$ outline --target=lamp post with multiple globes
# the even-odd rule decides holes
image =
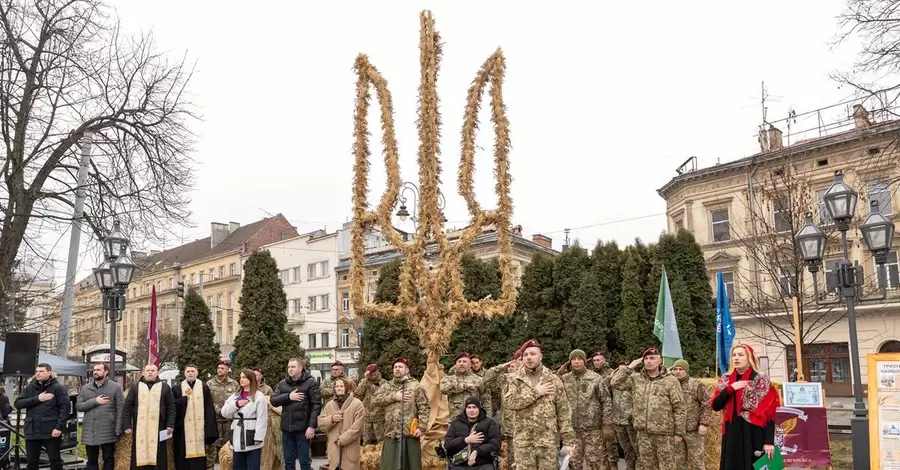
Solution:
[[[102,295],[102,310],[106,316],[105,321],[110,324],[109,367],[109,376],[115,381],[116,367],[116,342],[117,324],[125,307],[127,287],[131,282],[136,266],[132,259],[128,256],[127,251],[129,240],[121,231],[119,222],[115,221],[111,232],[103,239],[102,244],[104,249],[105,259],[101,265],[94,269],[94,276]]]

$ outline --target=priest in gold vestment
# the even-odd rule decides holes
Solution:
[[[185,380],[176,385],[172,390],[176,407],[176,423],[173,434],[174,460],[176,470],[204,470],[212,467],[207,467],[207,449],[215,443],[219,436],[213,400],[209,387],[198,378],[198,368],[193,365],[187,365],[184,370]]]
[[[176,413],[174,397],[169,386],[158,378],[158,368],[151,363],[144,367],[142,378],[129,389],[123,408],[122,425],[126,434],[132,434],[132,452],[130,469],[135,470],[139,468],[146,470],[166,470],[168,466],[166,441],[172,437],[176,419]]]

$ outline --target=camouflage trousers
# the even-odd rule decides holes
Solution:
[[[515,462],[513,448],[513,441],[511,436],[503,436],[500,455],[501,469],[507,470],[511,470],[515,469]]]
[[[231,435],[231,421],[218,419],[217,422],[217,427],[219,434],[219,439],[215,445],[207,446],[206,449],[206,464],[207,468],[213,468],[215,464],[218,464],[218,452],[225,443],[230,441]]]
[[[555,448],[546,448],[531,446],[516,446],[515,470],[558,470],[559,464],[557,456],[558,450]]]
[[[607,456],[607,452],[602,431],[598,429],[596,430],[576,430],[576,442],[574,452],[570,464],[570,468],[580,470],[586,465],[587,470],[606,470]]]
[[[674,446],[678,462],[678,469],[706,470],[705,463],[705,438],[700,436],[697,432],[689,432],[685,434],[682,442]]]
[[[626,464],[626,470],[636,470],[637,456],[637,435],[632,425],[616,425],[615,428],[616,437],[618,444],[624,452]]]
[[[642,469],[652,470],[683,470],[678,467],[676,461],[676,456],[672,440],[672,436],[665,435],[651,434],[644,431],[637,431],[638,453],[640,465]]]
[[[366,444],[373,443],[373,444],[383,439],[383,432],[381,429],[381,423],[372,422],[367,420],[365,423],[363,433],[363,442]]]

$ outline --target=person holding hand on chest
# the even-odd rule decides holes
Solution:
[[[77,398],[76,411],[84,413],[82,423],[82,442],[85,446],[87,457],[86,470],[98,470],[100,451],[103,455],[103,470],[113,470],[114,464],[115,444],[122,431],[121,415],[124,405],[124,394],[118,384],[108,378],[109,371],[107,363],[100,363],[93,366],[92,376],[93,380],[82,387],[81,391]]]
[[[24,424],[26,445],[27,470],[38,470],[41,451],[42,448],[46,450],[49,460],[51,470],[63,470],[63,464],[60,453],[62,432],[65,428],[70,412],[70,405],[68,393],[64,386],[57,381],[57,377],[48,363],[42,363],[37,365],[34,376],[15,401],[15,408],[22,410],[27,410]]]
[[[261,451],[267,430],[268,418],[268,406],[265,395],[259,391],[255,372],[249,369],[245,369],[240,373],[239,384],[241,389],[227,399],[221,410],[223,417],[232,420],[231,429],[231,441],[233,448],[233,470],[260,470]]]
[[[327,434],[327,452],[330,469],[341,470],[360,470],[360,462],[361,440],[366,412],[361,401],[352,394],[354,389],[353,382],[343,377],[337,377],[332,382],[332,400],[324,408],[322,414],[319,418],[319,427]]]

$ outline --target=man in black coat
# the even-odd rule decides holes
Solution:
[[[176,470],[206,470],[207,447],[212,445],[218,440],[219,435],[213,398],[209,387],[198,379],[198,368],[194,365],[187,365],[184,369],[185,380],[175,386],[172,390],[176,407],[176,423],[173,434],[174,438],[175,464]]]
[[[288,362],[288,376],[277,384],[271,400],[272,406],[282,407],[281,418],[282,440],[285,470],[295,470],[296,461],[299,457],[301,470],[311,470],[310,440],[314,439],[317,420],[322,408],[322,398],[318,383],[308,371],[304,370],[302,359],[296,358]]]
[[[66,388],[56,380],[56,375],[49,364],[41,363],[36,368],[35,375],[15,401],[15,408],[26,410],[25,429],[27,464],[27,470],[38,470],[41,448],[45,449],[49,458],[51,470],[63,470],[63,465],[60,453],[62,431],[66,428],[66,423],[71,413],[71,405]]]
[[[132,434],[131,469],[141,468],[148,469],[168,469],[167,448],[166,441],[171,438],[174,430],[176,415],[174,396],[169,386],[158,378],[158,367],[149,363],[144,369],[142,378],[130,388],[125,400],[122,419],[125,434]],[[161,436],[166,440],[160,441]],[[155,422],[157,426],[151,426]]]

